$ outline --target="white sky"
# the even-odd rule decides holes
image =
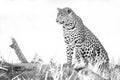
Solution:
[[[41,56],[44,61],[47,62],[52,58],[53,58],[59,62],[65,62],[66,60],[65,45],[64,41],[63,36],[62,26],[56,23],[57,7],[63,8],[64,7],[69,7],[73,9],[76,13],[78,15],[81,17],[84,23],[98,38],[102,43],[109,55],[110,59],[114,58],[117,62],[119,57],[120,58],[120,11],[120,0],[0,0],[0,53],[3,58],[8,61],[11,62],[11,60],[18,60],[13,49],[9,48],[9,46],[11,43],[10,37],[14,37],[17,41],[24,54],[28,60],[29,61],[31,61],[36,52],[37,53]],[[15,62],[17,61],[12,61]]]

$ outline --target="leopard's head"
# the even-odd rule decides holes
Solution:
[[[73,28],[74,24],[75,26],[75,21],[76,15],[71,8],[66,7],[62,9],[58,8],[57,7],[58,10],[56,22],[63,25],[65,29],[66,28],[69,29]]]

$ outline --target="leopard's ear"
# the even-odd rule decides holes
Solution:
[[[73,17],[73,13],[72,9],[69,8],[67,11],[68,15],[72,17]]]
[[[58,8],[56,9],[59,11],[62,9]]]
[[[70,9],[67,10],[68,14],[69,14],[73,11]]]

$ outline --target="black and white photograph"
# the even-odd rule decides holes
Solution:
[[[0,0],[0,80],[120,80],[120,0]]]

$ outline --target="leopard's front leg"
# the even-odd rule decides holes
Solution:
[[[67,64],[70,66],[72,66],[72,56],[74,52],[74,45],[68,45],[66,49],[67,59]]]

